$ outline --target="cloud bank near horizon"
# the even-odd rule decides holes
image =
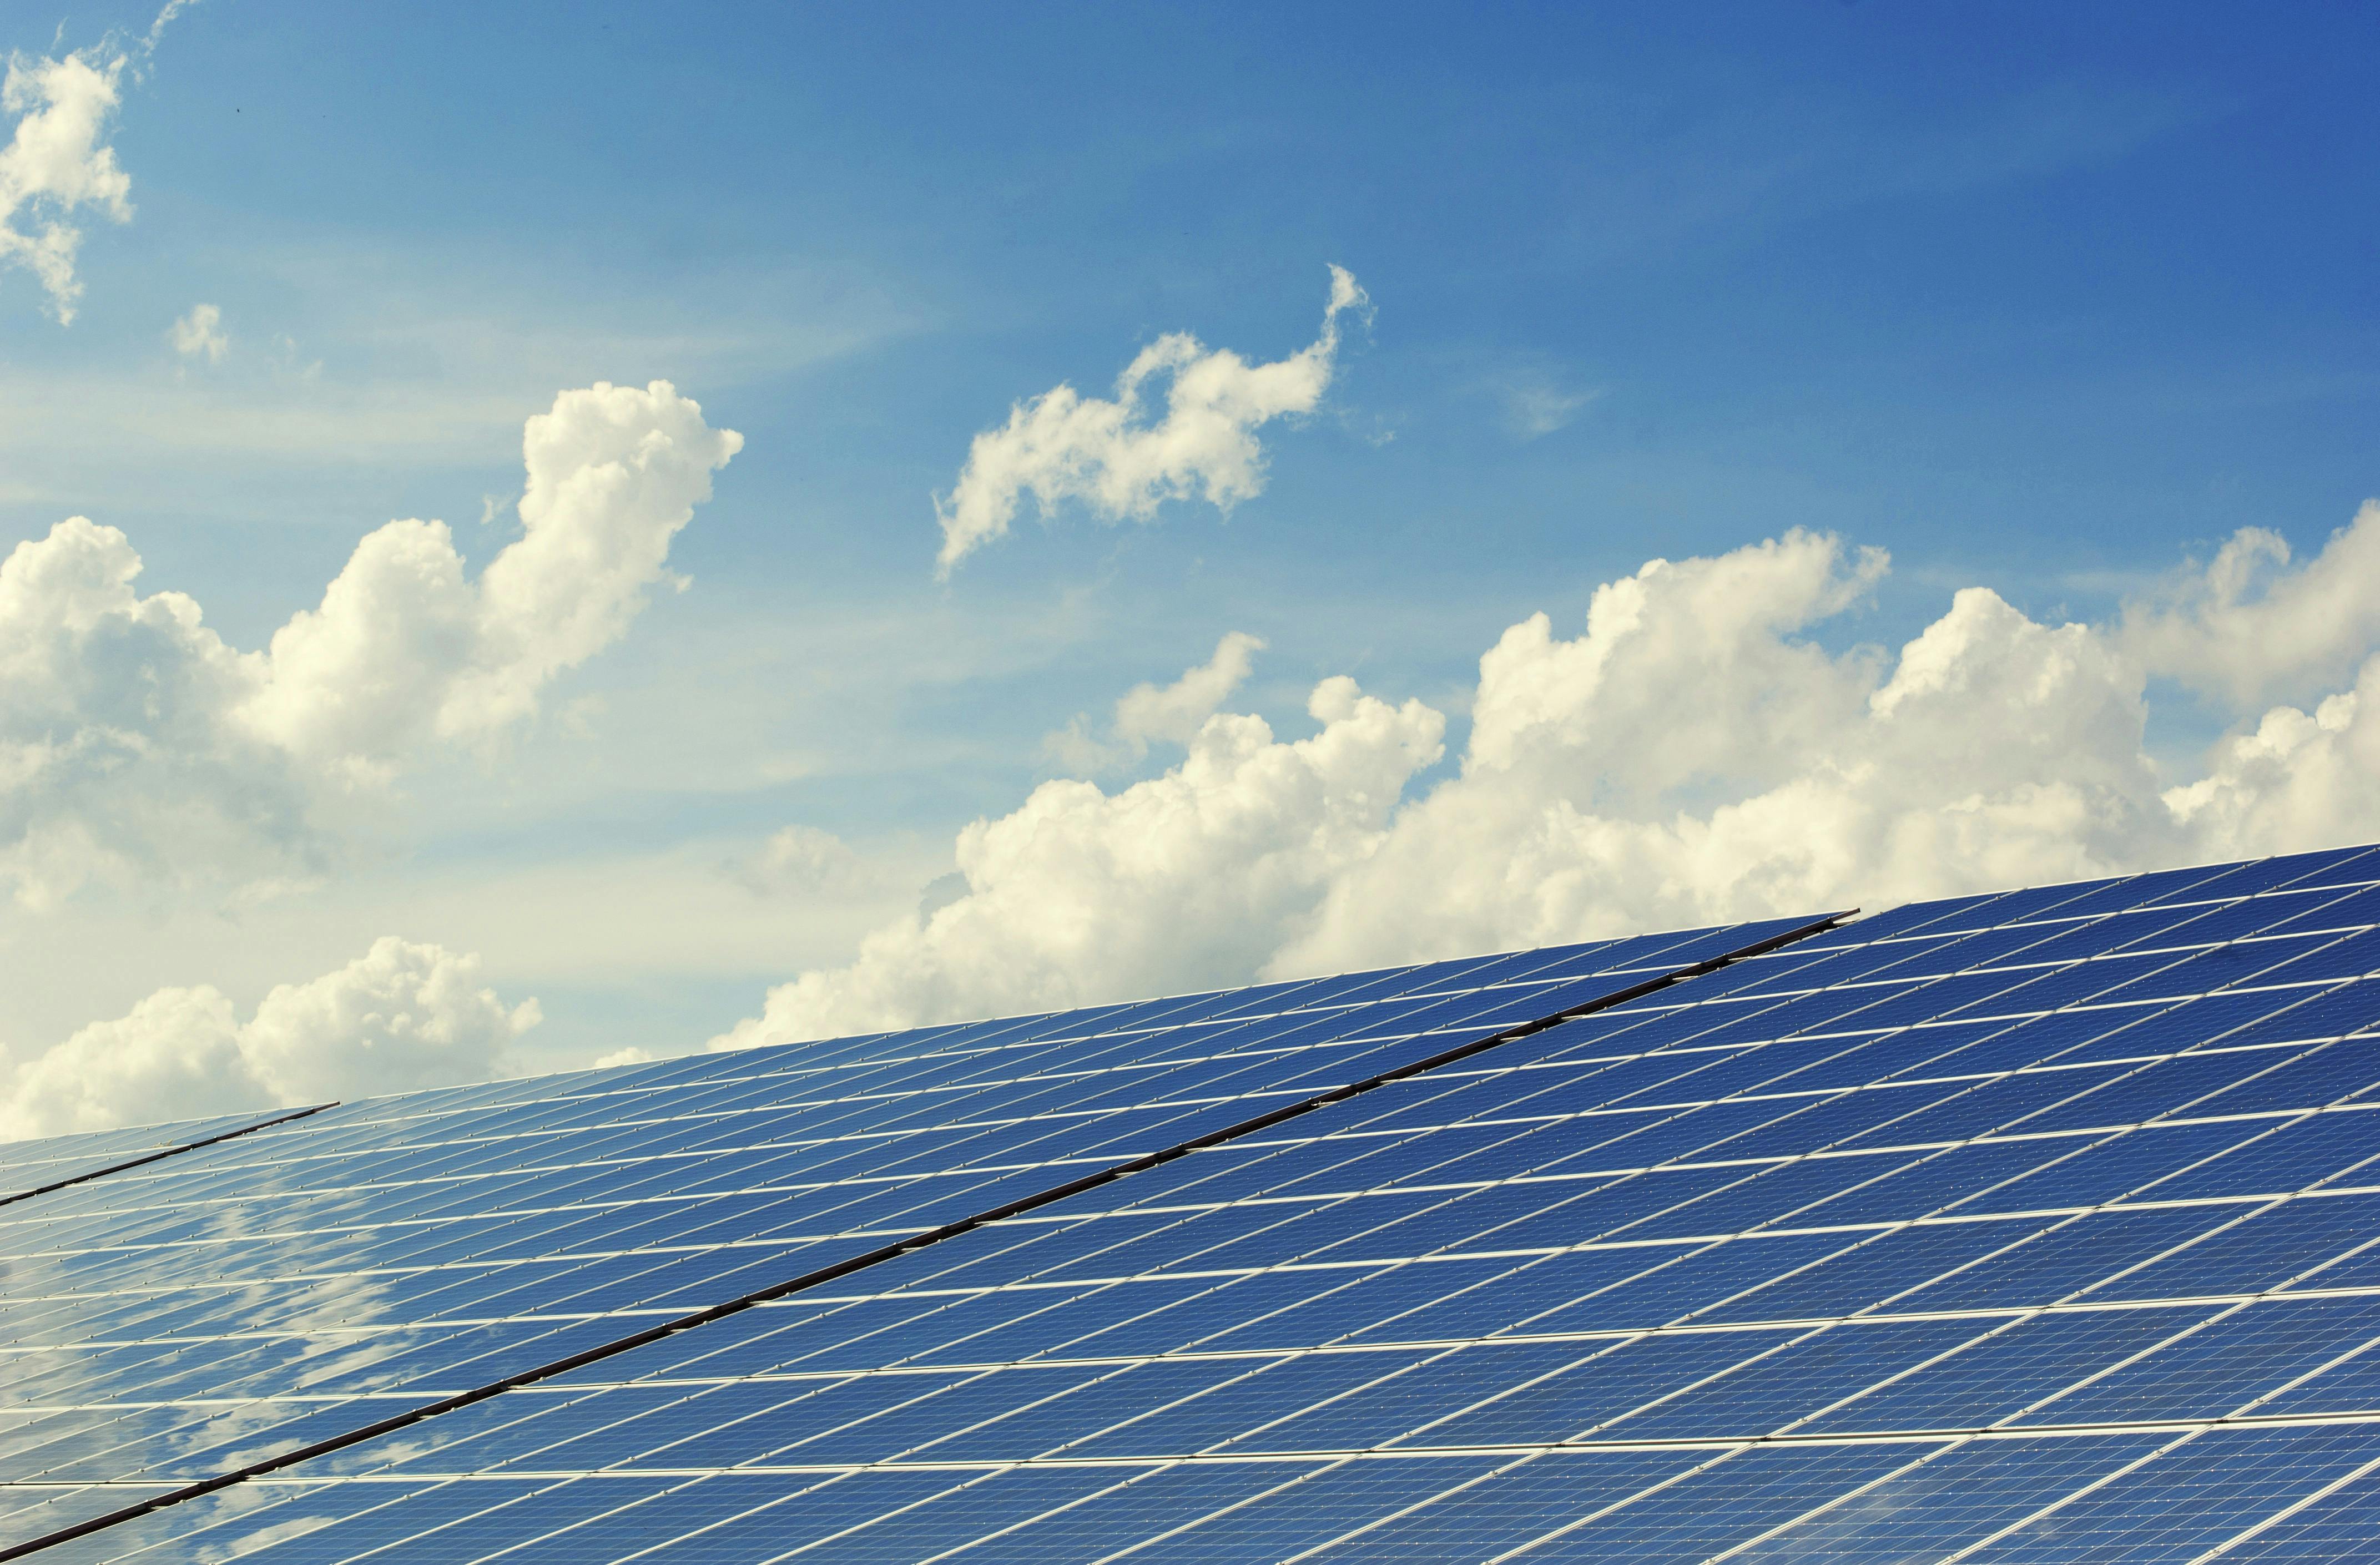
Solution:
[[[119,1018],[91,1024],[17,1069],[0,1097],[0,1139],[51,1135],[407,1090],[504,1074],[510,1043],[540,1021],[535,1000],[509,1006],[479,982],[479,959],[389,936],[344,967],[308,982],[276,986],[244,1022],[230,998],[210,984],[158,990]]]
[[[1221,710],[1262,644],[1235,631],[1178,682],[1137,686],[1119,700],[1099,765],[1120,747],[1180,745],[1182,758],[1155,776],[1111,791],[1079,778],[1046,782],[1011,814],[977,820],[956,841],[960,893],[874,929],[850,963],[801,974],[711,1047],[746,1047],[1684,925],[1951,894],[2380,838],[2380,648],[2356,606],[2373,588],[2380,504],[2369,504],[2314,559],[2296,565],[2251,535],[2102,624],[2043,624],[1980,586],[1958,590],[1939,617],[1898,649],[1826,650],[1811,634],[1860,604],[1890,572],[1885,553],[1801,530],[1707,558],[1656,561],[1599,588],[1574,636],[1538,613],[1510,626],[1482,656],[1468,734],[1451,773],[1427,776],[1446,754],[1446,716],[1414,698],[1392,705],[1336,676],[1313,688],[1305,736],[1281,736],[1260,717]],[[19,1063],[0,1093],[0,1135],[44,1134],[488,1077],[511,1069],[510,1043],[538,1021],[534,1000],[507,1003],[479,983],[474,957],[389,938],[341,970],[273,990],[248,1021],[212,987],[167,989]],[[2152,705],[2195,688],[2229,702],[2237,722],[2187,777],[2165,776],[2144,746]],[[773,893],[799,894],[869,870],[847,844],[812,829],[787,828],[739,870]],[[2248,693],[2344,670],[2311,705],[2257,707]],[[2260,640],[2256,627],[2287,607],[2325,633]],[[2240,671],[2209,649],[2261,646],[2264,663]],[[517,709],[473,698],[466,730]],[[2228,576],[2252,550],[2260,585]]]
[[[1314,690],[1311,736],[1281,739],[1260,718],[1216,710],[1187,734],[1180,763],[1112,794],[1079,779],[1045,782],[1013,814],[971,824],[955,844],[965,894],[872,931],[851,964],[802,974],[712,1047],[742,1047],[1826,907],[1904,901],[2380,838],[2380,517],[2373,502],[2313,560],[2293,566],[2278,538],[2252,528],[2106,624],[2039,623],[1983,586],[1958,590],[1938,618],[1899,649],[1825,650],[1811,634],[1864,600],[1890,569],[1884,552],[1800,530],[1709,558],[1654,562],[1596,590],[1585,626],[1566,638],[1542,613],[1512,625],[1481,658],[1469,735],[1453,776],[1415,786],[1440,753],[1444,717],[1415,700],[1392,707],[1334,677]],[[2166,776],[2146,747],[2153,702],[2192,698],[2216,702],[2233,725],[2188,776]],[[1175,688],[1228,694],[1253,647],[1228,645]]]

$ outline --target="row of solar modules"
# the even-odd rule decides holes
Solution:
[[[1785,933],[1787,925],[1638,939],[1223,993],[385,1098],[316,1113],[0,1210],[0,1478],[40,1498],[0,1525],[23,1539],[319,1442],[853,1258],[1372,1076],[1390,1073]]]
[[[2341,1559],[2371,1547],[2380,1443],[2380,1149],[2368,1117],[2380,1077],[2374,858],[2332,855],[1902,909],[1547,1030],[406,1429],[58,1547],[55,1559]]]

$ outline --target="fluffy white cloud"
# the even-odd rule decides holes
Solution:
[[[741,438],[706,426],[697,405],[659,381],[643,389],[601,384],[559,394],[552,410],[527,421],[523,532],[472,580],[443,521],[393,521],[364,538],[317,608],[298,613],[261,652],[235,650],[204,625],[198,603],[179,593],[138,594],[140,560],[122,533],[77,516],[18,546],[0,566],[0,878],[29,904],[54,902],[96,873],[154,879],[213,873],[247,882],[312,873],[322,859],[321,820],[348,794],[380,784],[431,745],[482,741],[533,713],[542,687],[622,635],[666,569],[667,548]]]
[[[965,894],[930,913],[905,917],[873,932],[849,967],[809,974],[771,992],[764,1013],[719,1042],[732,1047],[823,1036],[968,1013],[1015,1012],[1239,979],[1270,957],[1283,928],[1311,909],[1328,886],[1377,848],[1407,780],[1440,755],[1443,719],[1415,700],[1396,708],[1364,695],[1343,675],[1318,685],[1308,706],[1318,733],[1282,742],[1256,716],[1216,714],[1197,731],[1178,768],[1111,795],[1080,780],[1043,783],[1014,815],[968,826],[956,843]]]
[[[2334,533],[2318,557],[2291,571],[2289,544],[2265,528],[2243,528],[2223,545],[2206,567],[2180,571],[2151,599],[2130,606],[2123,622],[2124,644],[2154,673],[2166,674],[2244,711],[2262,699],[2307,699],[2351,673],[2380,637],[2380,501],[2367,501],[2350,526]]]
[[[1224,634],[1208,661],[1189,669],[1178,679],[1161,686],[1148,682],[1135,686],[1115,703],[1107,740],[1097,737],[1087,716],[1078,715],[1066,727],[1045,739],[1045,749],[1062,764],[1089,772],[1143,759],[1153,742],[1188,745],[1207,721],[1245,679],[1265,642],[1254,635],[1234,631]]]
[[[86,208],[119,223],[130,220],[129,181],[104,139],[121,97],[125,56],[100,58],[87,51],[57,58],[12,56],[0,89],[0,109],[16,118],[13,137],[0,152],[0,260],[32,271],[48,296],[50,309],[62,324],[71,321],[83,287],[74,271],[81,233],[74,218]]]
[[[2380,656],[2366,660],[2352,688],[2323,698],[2311,713],[2297,707],[2275,707],[2248,731],[2229,737],[2216,746],[2206,776],[2168,792],[2166,800],[2193,837],[2222,857],[2277,852],[2328,842],[2380,840]]]
[[[540,1021],[536,1001],[508,1006],[480,982],[478,959],[388,936],[343,968],[305,983],[277,987],[243,1023],[229,997],[211,986],[161,989],[118,1018],[91,1025],[16,1069],[0,1101],[0,1139],[52,1134],[374,1094],[491,1077],[504,1073],[509,1043]]]
[[[1369,299],[1349,272],[1333,264],[1330,299],[1318,340],[1278,362],[1251,364],[1230,349],[1209,350],[1189,333],[1167,334],[1142,350],[1119,378],[1113,400],[1084,397],[1065,384],[1013,406],[1006,425],[977,434],[952,493],[935,500],[943,537],[937,569],[944,576],[964,555],[1005,534],[1023,497],[1029,492],[1045,511],[1065,500],[1079,501],[1102,520],[1147,519],[1162,501],[1199,495],[1224,510],[1262,491],[1265,464],[1256,431],[1276,418],[1312,411],[1333,379],[1342,313],[1368,310]],[[1167,380],[1164,416],[1152,422],[1144,414],[1144,392],[1160,376]]]
[[[190,359],[203,358],[212,363],[220,363],[229,351],[229,338],[221,329],[221,311],[218,306],[200,302],[168,329],[168,341],[177,354]]]
[[[854,963],[777,988],[761,1016],[715,1042],[733,1046],[1676,926],[1903,900],[2380,838],[2380,630],[2363,608],[2380,598],[2369,509],[2317,559],[2249,601],[2237,584],[2241,559],[2278,554],[2254,534],[2112,625],[2041,624],[1984,587],[1957,591],[1942,615],[1900,649],[1828,649],[1814,635],[1862,600],[1888,569],[1884,554],[1801,531],[1711,558],[1656,563],[1596,592],[1584,627],[1565,639],[1541,613],[1510,628],[1485,656],[1460,769],[1407,795],[1437,750],[1437,713],[1353,699],[1342,681],[1317,690],[1321,736],[1284,744],[1251,717],[1211,716],[1181,767],[1110,797],[1084,782],[1048,782],[1014,815],[972,825],[959,842],[965,892],[930,916],[878,930]],[[2290,612],[2316,628],[2268,647],[2240,691],[2361,661],[2355,685],[2306,710],[2279,706],[2250,717],[2189,776],[2166,776],[2149,755],[2151,673],[2210,673]],[[1371,736],[1344,744],[1342,722]]]
[[[2146,716],[2141,672],[2090,626],[2042,626],[1984,588],[1958,592],[1948,612],[1888,661],[1864,649],[1832,656],[1800,634],[1843,607],[1883,565],[1877,555],[1848,559],[1833,539],[1799,534],[1715,559],[1660,568],[1599,593],[1584,636],[1562,642],[1536,620],[1514,628],[1482,661],[1478,722],[1463,770],[1405,809],[1382,851],[1331,888],[1310,931],[1283,946],[1276,968],[1349,964],[1439,949],[1484,949],[2058,880],[2167,862],[2186,852],[2143,748]]]

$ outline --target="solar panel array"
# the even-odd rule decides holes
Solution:
[[[1071,1560],[2177,1560],[2380,1558],[2380,851],[2352,850],[1923,904],[1801,935],[1791,923],[1416,972],[1021,1024],[1047,1068],[1012,1070],[998,1031],[828,1046],[336,1109],[25,1203],[7,1245],[16,1352],[149,1275],[170,1304],[73,1339],[80,1390],[2,1429],[7,1496],[96,1516],[149,1483],[190,1481],[256,1442],[183,1446],[233,1401],[288,1437],[358,1420],[365,1398],[417,1407],[530,1344],[610,1334],[580,1361],[310,1457],[41,1549],[43,1560],[462,1561]],[[496,1113],[490,1143],[601,1125],[671,1123],[674,1157],[711,1084],[777,1082],[771,1102],[854,1102],[796,1081],[928,1061],[890,1093],[984,1081],[1005,1139],[912,1185],[885,1141],[740,1199],[651,1173],[647,1145],[570,1187],[594,1234],[635,1236],[654,1190],[685,1191],[661,1250],[703,1255],[697,1286],[655,1293],[589,1260],[596,1308],[571,1308],[570,1276],[490,1295],[505,1233],[562,1256],[544,1224],[455,1226],[476,1315],[451,1325],[408,1283],[364,1309],[358,1345],[336,1346],[267,1291],[268,1260],[212,1294],[193,1279],[247,1251],[201,1209],[254,1179],[332,1193],[286,1154],[317,1144],[359,1191],[404,1190],[408,1218],[376,1228],[302,1207],[282,1231],[316,1233],[354,1277],[410,1270],[409,1234],[449,1231],[427,1190],[469,1183],[436,1159],[474,1136],[408,1129],[449,1114]],[[740,1283],[702,1232],[879,1199],[862,1225],[795,1216],[738,1242],[812,1280],[638,1341],[621,1328]],[[1435,1035],[1354,1020],[1321,1049],[1290,1017],[1367,1004],[1367,983],[1480,1008]],[[1199,1062],[1110,1119],[1094,1098],[1129,1060]],[[1282,1045],[1230,1051],[1148,1031],[1246,1016]],[[228,1348],[259,1308],[284,1323],[257,1332],[260,1381]],[[52,1315],[16,1314],[26,1265],[50,1279]],[[516,1149],[492,1191],[554,1165]],[[641,1119],[613,1096],[695,1093]],[[370,1392],[339,1377],[364,1341]],[[946,1169],[979,1182],[933,1205]],[[564,1209],[533,1181],[524,1212]],[[926,1226],[963,1206],[988,1220]]]
[[[31,1541],[439,1404],[773,1288],[780,1289],[1382,1074],[1391,1074],[1791,931],[1778,924],[1652,937],[1076,1012],[387,1098],[303,1114],[0,1208],[6,1350],[0,1350],[0,1538]],[[118,1149],[78,1144],[55,1150],[81,1169]]]

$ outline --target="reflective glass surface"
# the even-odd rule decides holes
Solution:
[[[981,1215],[1338,1088],[1604,999],[1791,928],[1782,924],[1670,934],[1143,1002],[379,1098],[313,1112],[1,1207],[0,1482],[44,1489],[43,1528],[77,1509],[115,1510],[108,1485],[172,1487],[274,1458]],[[147,1132],[20,1147],[22,1168],[84,1167],[159,1137]],[[6,1523],[1,1540],[39,1535]]]
[[[37,1194],[127,1170],[132,1166],[157,1160],[286,1118],[298,1117],[310,1110],[270,1110],[11,1142],[0,1142],[0,1205],[13,1204]]]
[[[43,1552],[55,1560],[2172,1560],[2365,1558],[2380,1520],[2380,855],[2353,850],[1911,905],[1813,936],[819,1281],[808,1287]],[[45,1482],[130,1486],[154,1477],[109,1456]],[[1104,1078],[1088,1072],[1037,1112],[1061,1112]],[[39,1415],[8,1437],[32,1450]]]

